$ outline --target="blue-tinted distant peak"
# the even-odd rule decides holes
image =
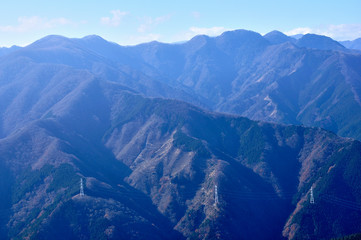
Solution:
[[[295,34],[297,35],[292,35],[289,37],[296,39],[297,40],[303,37],[305,35],[303,34]]]
[[[159,45],[164,44],[164,43],[154,40],[152,41],[140,44],[139,45],[145,44],[148,45],[149,44],[151,46]]]
[[[205,35],[198,35],[194,37],[187,42],[187,44],[198,45],[202,45],[208,42],[211,38],[209,36]]]
[[[14,45],[9,48],[5,47],[0,47],[0,56],[2,56],[15,51],[21,49],[21,47]]]
[[[211,37],[210,37],[206,35],[198,35],[194,37],[187,42],[186,41],[185,46],[189,51],[193,52],[198,50],[202,48],[207,45],[211,41]]]
[[[199,35],[195,36],[191,39],[188,41],[193,41],[206,40],[210,39],[210,37],[206,35],[202,34],[203,35]]]
[[[279,31],[275,30],[264,35],[264,38],[268,40],[270,43],[275,44],[279,44],[287,42],[293,42],[296,40],[292,38]]]
[[[83,43],[94,44],[107,44],[111,43],[112,44],[117,44],[112,42],[111,42],[105,39],[98,35],[90,35],[86,36],[80,39],[75,39],[73,40],[79,41]]]
[[[46,41],[64,41],[69,40],[69,38],[59,35],[48,35],[42,38],[35,42]]]
[[[261,48],[266,46],[270,43],[258,33],[253,31],[245,30],[235,30],[233,31],[228,31],[223,33],[223,34],[216,38],[216,42],[219,47],[223,49],[229,49],[226,51],[232,51],[237,48],[241,47],[254,48]]]
[[[287,38],[287,35],[282,32],[281,32],[277,30],[274,30],[270,32],[265,34],[263,37],[270,36],[284,36],[282,37],[286,36]]]
[[[237,29],[239,30],[227,31],[225,32],[220,35],[219,38],[256,38],[263,37],[258,33],[253,31],[241,29]]]
[[[89,35],[82,38],[82,40],[93,41],[107,41],[98,35],[94,35],[96,34],[92,35]]]
[[[59,35],[49,35],[36,41],[28,46],[28,47],[33,48],[41,48],[58,47],[67,45],[71,45],[73,44],[72,40],[63,36]]]
[[[80,43],[80,44],[88,47],[90,46],[94,47],[98,46],[102,46],[112,44],[110,45],[117,44],[108,41],[98,35],[89,35],[79,39],[73,39],[75,42]]]
[[[139,44],[134,46],[130,46],[130,47],[134,47],[140,49],[142,51],[146,49],[157,49],[164,46],[168,45],[168,44],[157,41],[153,40],[155,41],[152,41],[144,43]]]
[[[344,46],[349,49],[352,49],[361,50],[361,38],[357,38],[359,39],[356,39],[352,41],[341,41],[340,43]]]
[[[233,45],[238,45],[244,43],[250,42],[254,42],[257,44],[268,44],[268,42],[258,33],[253,31],[240,29],[239,30],[235,30],[223,32],[221,35],[215,37],[211,37],[207,35],[198,35],[194,37],[185,44],[188,46],[196,46],[200,47],[206,45],[206,44],[215,43],[221,46],[225,44],[228,46]]]
[[[301,38],[297,41],[297,45],[301,47],[311,48],[315,49],[326,50],[343,50],[346,48],[343,46],[338,42],[329,37],[321,35],[311,34],[306,34]]]

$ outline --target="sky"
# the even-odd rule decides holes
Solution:
[[[54,34],[72,38],[79,38],[94,34],[121,45],[132,45],[156,40],[162,42],[177,42],[189,40],[196,35],[203,34],[215,37],[225,31],[240,29],[246,29],[265,34],[273,30],[278,30],[288,35],[312,33],[329,36],[337,40],[353,40],[361,37],[361,0],[246,0],[184,0],[180,1],[162,0],[70,0],[55,1],[43,0],[13,0],[1,2],[0,15],[0,46],[8,47],[14,45],[25,46],[45,36]]]

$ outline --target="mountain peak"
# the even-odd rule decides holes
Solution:
[[[232,51],[236,48],[240,47],[241,46],[247,46],[247,48],[253,47],[260,48],[258,47],[263,47],[269,45],[268,41],[262,37],[259,33],[253,31],[245,30],[241,29],[243,30],[239,30],[229,31],[225,32],[218,37],[216,37],[216,41],[218,45],[222,48],[227,48]]]
[[[193,38],[189,40],[189,42],[192,41],[205,41],[209,39],[210,39],[210,37],[206,35],[202,34],[201,35],[197,35],[193,37]]]
[[[264,35],[264,36],[271,35],[279,35],[288,36],[286,35],[280,31],[276,30],[274,30],[270,32]]]
[[[90,35],[86,36],[80,39],[75,39],[81,41],[82,43],[89,44],[96,44],[109,43],[108,41],[101,37],[97,35]]]
[[[346,48],[345,47],[341,45],[341,44],[329,37],[321,35],[311,34],[306,34],[297,41],[297,45],[301,47],[311,48],[315,49],[326,50],[343,50]]]
[[[239,30],[227,31],[225,32],[220,35],[219,38],[239,38],[260,37],[262,36],[258,33],[250,30],[241,29],[237,29]]]
[[[304,36],[304,34],[297,34],[289,36],[290,37],[295,39],[298,40]]]
[[[84,40],[100,40],[107,41],[98,35],[92,34],[94,35],[88,35],[82,38]]]
[[[205,45],[206,44],[208,43],[211,38],[209,36],[205,35],[198,35],[194,37],[185,44],[188,46],[196,46],[194,47],[198,48]]]
[[[57,47],[61,46],[73,44],[72,40],[66,37],[59,35],[49,35],[45,37],[40,39],[29,45],[29,47],[34,48],[32,47],[41,48]]]
[[[89,35],[79,39],[73,39],[73,40],[81,45],[91,49],[94,50],[99,51],[104,48],[111,48],[115,46],[117,47],[120,46],[116,43],[107,41],[107,40],[97,35]]]
[[[270,43],[275,44],[280,44],[286,42],[295,42],[293,41],[295,40],[290,37],[279,31],[275,30],[264,35],[263,37],[269,41]]]

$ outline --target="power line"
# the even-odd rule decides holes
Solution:
[[[358,211],[361,211],[361,204],[356,202],[351,201],[343,199],[333,196],[324,194],[324,195],[321,196],[323,200],[329,203],[337,205],[342,207],[347,208]]]
[[[219,193],[226,199],[255,200],[282,200],[293,199],[298,192],[282,192],[278,193],[265,191],[266,192],[244,191],[234,191],[223,189],[219,192],[218,186],[214,185],[214,204],[215,208],[219,203]],[[112,188],[108,189],[102,188],[94,189],[94,193],[107,194],[116,195],[125,197],[132,199],[150,199],[150,193],[146,193],[138,191],[131,191],[124,189],[120,189]],[[334,204],[343,207],[358,211],[361,211],[361,203],[343,199],[338,197],[325,194],[317,194],[318,198],[331,204]],[[185,196],[195,196],[198,190],[192,191],[183,190],[177,189],[181,195],[185,194]],[[312,186],[309,191],[309,204],[315,204],[314,190]],[[80,180],[80,196],[85,196],[84,189],[84,183],[82,177]],[[0,215],[4,215],[1,212],[0,210]]]

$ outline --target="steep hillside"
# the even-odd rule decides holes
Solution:
[[[204,239],[280,239],[285,225],[284,236],[301,236],[312,227],[313,219],[307,216],[310,205],[305,203],[310,186],[314,185],[316,202],[312,207],[321,209],[313,218],[322,217],[337,228],[323,229],[316,225],[315,236],[339,236],[358,232],[361,228],[357,222],[350,227],[347,223],[360,216],[358,209],[350,210],[341,223],[333,212],[344,211],[344,206],[330,201],[318,206],[318,197],[322,195],[346,200],[356,204],[358,200],[359,186],[352,183],[358,183],[361,177],[356,173],[361,149],[358,142],[338,137],[321,129],[279,125],[255,122],[242,117],[210,113],[183,102],[154,98],[146,98],[116,83],[97,79],[85,80],[53,105],[38,119],[24,123],[24,127],[0,140],[1,178],[1,206],[2,236],[13,238],[47,239],[52,236],[72,238],[149,239],[199,238]],[[84,179],[86,197],[78,196],[80,177]],[[333,207],[332,212],[323,211],[322,207]],[[349,169],[346,175],[338,174],[345,168]],[[215,189],[217,185],[218,203],[215,203]]]

